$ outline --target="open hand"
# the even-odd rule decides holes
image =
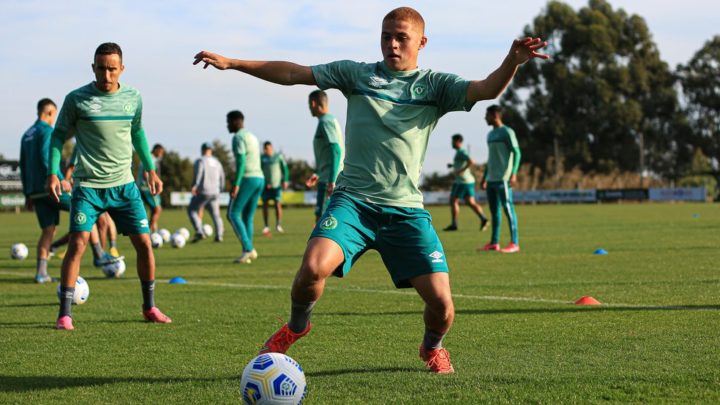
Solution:
[[[206,51],[201,51],[194,56],[194,60],[193,65],[197,65],[199,63],[204,63],[203,69],[205,69],[210,65],[211,65],[220,70],[224,70],[230,68],[230,59],[227,58],[221,55]]]
[[[547,42],[537,38],[526,37],[522,39],[514,40],[509,53],[516,65],[520,65],[525,63],[532,58],[549,59],[549,55],[537,52],[541,49],[547,46]]]

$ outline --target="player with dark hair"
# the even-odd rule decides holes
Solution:
[[[282,219],[282,190],[286,190],[288,186],[289,176],[289,172],[287,164],[282,154],[274,151],[271,141],[266,141],[263,145],[263,153],[261,156],[261,165],[265,181],[265,185],[261,197],[263,205],[263,220],[264,222],[263,235],[271,236],[271,232],[268,224],[268,205],[269,201],[274,201],[276,218],[276,230],[280,233],[285,232],[281,225]]]
[[[321,90],[315,90],[309,94],[309,107],[311,115],[318,118],[318,123],[313,140],[313,146],[315,161],[315,172],[306,182],[306,186],[311,188],[317,185],[315,216],[316,224],[327,205],[327,200],[334,190],[336,180],[343,167],[344,151],[344,145],[341,128],[336,118],[329,113],[329,103],[327,94]]]
[[[236,164],[236,170],[234,182],[230,194],[231,199],[227,212],[227,217],[231,224],[235,233],[242,245],[242,253],[233,261],[237,263],[249,264],[259,256],[254,248],[253,241],[253,224],[257,203],[264,186],[264,177],[261,166],[259,144],[256,136],[244,128],[244,116],[240,111],[234,110],[227,113],[227,128],[233,137],[232,142],[232,149]]]
[[[139,91],[118,81],[124,70],[121,47],[113,43],[103,43],[96,49],[92,66],[95,77],[94,81],[69,93],[65,99],[51,140],[47,189],[56,202],[60,200],[60,159],[63,145],[69,137],[75,136],[78,153],[78,162],[74,173],[75,183],[72,196],[70,218],[71,237],[63,263],[60,292],[60,309],[56,325],[57,329],[74,330],[71,307],[76,281],[80,271],[80,261],[88,243],[90,232],[98,217],[107,211],[114,219],[120,232],[129,236],[137,254],[137,271],[141,284],[143,299],[142,313],[147,322],[170,323],[171,319],[162,313],[154,304],[155,274],[155,260],[150,239],[147,216],[131,170],[133,149],[137,152],[144,165],[148,186],[154,195],[160,194],[163,185],[155,170],[142,124],[142,102]]]
[[[483,80],[467,81],[455,75],[417,68],[418,53],[427,44],[422,16],[412,8],[402,7],[392,11],[383,18],[380,39],[383,60],[375,63],[360,63],[346,60],[310,67],[282,61],[254,61],[231,59],[204,50],[196,54],[194,63],[223,69],[234,69],[274,83],[316,85],[322,89],[337,88],[348,98],[345,161],[329,205],[312,233],[291,291],[290,320],[267,340],[261,352],[286,352],[293,343],[310,332],[312,309],[323,293],[326,280],[330,275],[345,276],[361,255],[369,249],[378,250],[397,288],[414,287],[425,303],[424,319],[425,331],[419,354],[431,371],[438,373],[454,372],[448,353],[441,343],[453,323],[454,311],[447,265],[442,245],[432,226],[430,214],[424,209],[418,184],[429,136],[441,117],[451,111],[469,110],[476,101],[498,97],[513,77],[519,65],[535,57],[548,58],[537,51],[547,44],[539,39],[527,38],[514,41],[500,67]]]
[[[463,147],[463,138],[461,134],[454,134],[451,139],[452,148],[456,150],[452,165],[448,164],[448,168],[452,168],[455,178],[450,195],[451,223],[444,231],[457,231],[457,218],[459,211],[459,200],[462,199],[466,202],[480,219],[480,229],[484,231],[487,227],[488,220],[485,216],[481,206],[475,200],[475,178],[470,169],[475,163]]]
[[[482,188],[487,191],[487,197],[491,212],[492,222],[492,229],[491,242],[478,249],[485,251],[500,251],[504,253],[514,253],[519,252],[518,226],[512,196],[512,187],[517,183],[517,174],[521,159],[521,152],[514,131],[509,127],[503,124],[501,106],[493,105],[487,108],[485,119],[488,125],[494,127],[487,136],[488,150],[488,160],[483,177]],[[505,248],[500,248],[499,242],[501,223],[501,206],[507,218],[512,240]]]
[[[224,189],[225,181],[225,174],[222,165],[217,158],[213,157],[213,147],[211,143],[206,142],[201,145],[201,158],[197,159],[194,164],[194,168],[193,185],[191,189],[192,197],[187,209],[188,215],[195,231],[195,233],[192,243],[196,243],[208,237],[204,232],[199,212],[200,210],[206,207],[213,221],[215,229],[215,241],[220,243],[223,239],[224,231],[224,225],[221,217],[219,200],[220,194]]]

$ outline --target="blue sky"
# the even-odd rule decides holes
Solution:
[[[303,64],[317,64],[345,58],[369,62],[380,60],[379,35],[381,18],[392,8],[407,4],[421,11],[426,21],[429,44],[421,53],[419,67],[456,73],[469,79],[482,79],[499,65],[510,44],[546,5],[543,0],[483,1],[392,1],[368,0],[361,2],[335,1],[125,1],[103,2],[91,1],[3,0],[0,4],[0,103],[5,133],[1,153],[7,158],[18,158],[20,136],[35,119],[34,105],[41,97],[50,97],[60,104],[68,92],[91,81],[92,54],[99,43],[113,40],[123,47],[126,70],[121,81],[141,90],[144,102],[144,123],[150,144],[159,142],[184,156],[197,157],[202,142],[217,139],[230,143],[223,118],[228,110],[239,109],[246,115],[246,126],[262,140],[270,140],[287,156],[312,161],[312,137],[316,123],[307,110],[306,97],[312,88],[304,86],[285,87],[274,85],[234,72],[199,69],[191,64],[195,52],[205,49],[244,59],[289,60]],[[662,2],[646,0],[616,0],[609,3],[646,19],[663,58],[673,66],[687,61],[711,36],[719,34],[720,1],[688,0],[681,2]],[[443,171],[452,154],[448,138],[454,133],[463,133],[477,162],[486,160],[484,110],[490,102],[478,103],[471,113],[450,113],[442,119],[430,141],[424,172]],[[331,110],[344,126],[346,102],[339,92],[330,90]],[[588,1],[567,0],[575,9]]]

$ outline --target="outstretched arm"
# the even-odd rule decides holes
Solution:
[[[547,46],[547,42],[542,41],[540,38],[532,38],[528,37],[520,40],[514,40],[509,52],[499,68],[490,74],[486,79],[477,81],[472,81],[468,87],[466,99],[467,102],[476,102],[482,100],[487,100],[497,98],[509,83],[516,73],[518,66],[533,58],[548,59],[549,55],[540,53],[537,51]]]
[[[309,66],[299,65],[291,62],[279,61],[251,61],[227,58],[221,55],[206,51],[202,51],[195,55],[194,65],[204,63],[204,69],[211,65],[220,70],[232,69],[240,71],[267,81],[283,85],[293,85],[297,84],[316,85],[315,79]]]

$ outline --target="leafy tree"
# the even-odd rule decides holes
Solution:
[[[162,180],[164,184],[164,189],[161,196],[163,206],[169,206],[170,198],[170,193],[174,191],[190,191],[193,175],[193,163],[187,158],[183,158],[176,152],[167,150],[161,164]]]
[[[451,173],[442,173],[434,172],[430,174],[423,177],[423,181],[421,187],[423,191],[443,191],[452,189],[452,184],[454,180],[454,175]]]
[[[704,172],[715,177],[716,183],[720,185],[720,36],[715,36],[700,49],[687,64],[678,67],[678,75],[680,79],[687,104],[688,118],[693,129],[695,140],[702,150],[705,156],[710,157],[711,163]],[[720,201],[720,193],[716,198]]]
[[[605,0],[590,0],[588,6],[576,11],[560,1],[551,1],[530,27],[525,28],[525,35],[547,38],[551,62],[533,60],[524,65],[502,99],[502,104],[508,108],[507,123],[515,128],[523,151],[523,159],[534,167],[547,168],[556,173],[578,167],[585,171],[609,172],[614,170],[667,172],[677,159],[675,132],[681,126],[674,77],[667,64],[661,60],[645,21],[637,15],[629,15],[622,9],[615,10]]]
[[[286,162],[288,166],[290,185],[289,183],[289,188],[295,190],[306,190],[305,181],[313,174],[314,170],[307,161],[300,159],[294,159],[286,157]]]

